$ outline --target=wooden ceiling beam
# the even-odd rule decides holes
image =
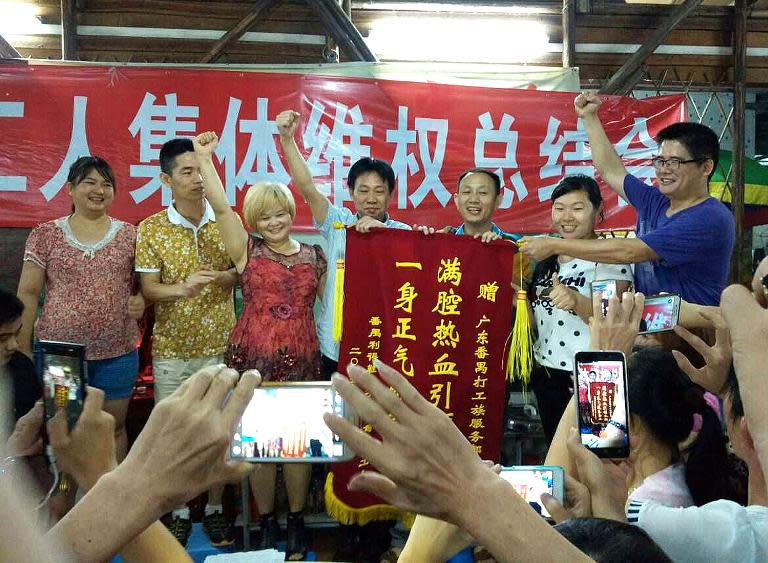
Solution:
[[[683,20],[698,7],[702,4],[703,0],[687,0],[665,19],[642,46],[632,55],[623,64],[600,90],[601,94],[611,94],[624,95],[631,91],[639,78],[642,67],[645,61],[664,41],[667,37],[677,26]]]
[[[62,60],[77,60],[77,9],[76,0],[61,0],[61,36]]]
[[[358,30],[336,0],[307,0],[308,5],[315,11],[322,22],[328,33],[350,59],[360,61],[377,62],[377,58],[369,48]]]
[[[12,46],[0,35],[0,59],[18,59],[22,58],[21,54]]]
[[[250,12],[247,14],[238,22],[218,41],[214,45],[208,53],[202,58],[201,63],[213,63],[219,58],[226,48],[238,41],[243,34],[247,32],[250,27],[276,3],[276,0],[259,0],[253,6]]]
[[[562,15],[562,67],[569,68],[574,66],[575,60],[576,28],[576,0],[563,0]]]

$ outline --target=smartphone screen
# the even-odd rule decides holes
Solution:
[[[42,380],[45,419],[51,419],[59,409],[66,409],[70,429],[74,426],[82,411],[86,391],[87,379],[85,356],[85,346],[81,344],[49,341],[40,341],[41,359],[40,371]]]
[[[675,294],[666,294],[647,297],[645,300],[640,329],[640,333],[642,334],[672,330],[678,323],[680,303],[680,296]]]
[[[520,496],[528,502],[536,512],[545,517],[551,516],[541,502],[541,494],[548,493],[562,503],[564,502],[563,469],[558,466],[514,466],[510,467],[503,467],[500,476],[511,484]]]
[[[582,444],[592,450],[600,457],[614,458],[627,457],[629,453],[627,401],[626,367],[624,353],[615,351],[591,351],[576,353],[575,366],[577,385],[576,389],[578,404],[578,421]]]
[[[616,280],[598,280],[591,283],[591,290],[593,295],[597,292],[602,292],[601,301],[602,316],[607,316],[608,300],[613,296],[617,295],[617,284]]]
[[[322,463],[350,459],[354,456],[328,427],[323,420],[323,413],[335,413],[343,416],[347,413],[342,397],[335,392],[329,382],[299,384],[267,384],[255,389],[253,398],[246,409],[231,442],[230,457],[259,462],[318,462]]]

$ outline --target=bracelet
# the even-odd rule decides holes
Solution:
[[[608,420],[608,424],[612,425],[626,434],[627,433],[627,429],[625,425],[619,422],[612,419]]]

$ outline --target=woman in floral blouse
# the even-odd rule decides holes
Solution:
[[[113,415],[116,422],[117,454],[121,460],[128,449],[124,423],[138,368],[137,344],[139,335],[137,320],[143,313],[145,302],[140,294],[132,295],[136,231],[133,225],[108,217],[107,211],[114,198],[115,182],[113,171],[107,162],[97,156],[80,157],[73,163],[68,174],[67,186],[72,202],[72,214],[40,225],[31,231],[26,243],[18,295],[25,305],[20,343],[22,351],[31,357],[37,347],[33,345],[33,327],[36,339],[82,343],[86,348],[88,384],[105,391],[104,410]],[[41,314],[35,325],[35,319],[42,290],[46,292]]]

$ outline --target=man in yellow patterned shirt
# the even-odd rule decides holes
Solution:
[[[203,367],[222,363],[227,340],[235,322],[233,291],[237,278],[215,222],[215,216],[205,197],[198,161],[190,139],[174,139],[164,144],[160,152],[161,181],[171,189],[174,201],[167,210],[156,213],[140,223],[137,236],[135,267],[141,278],[142,293],[147,300],[155,303],[155,321],[152,345],[155,403],[172,394],[181,383]],[[210,491],[203,524],[213,545],[228,545],[233,543],[232,529],[224,517],[221,502],[223,487]],[[191,529],[189,509],[185,506],[173,511],[166,524],[182,545],[186,545]]]

